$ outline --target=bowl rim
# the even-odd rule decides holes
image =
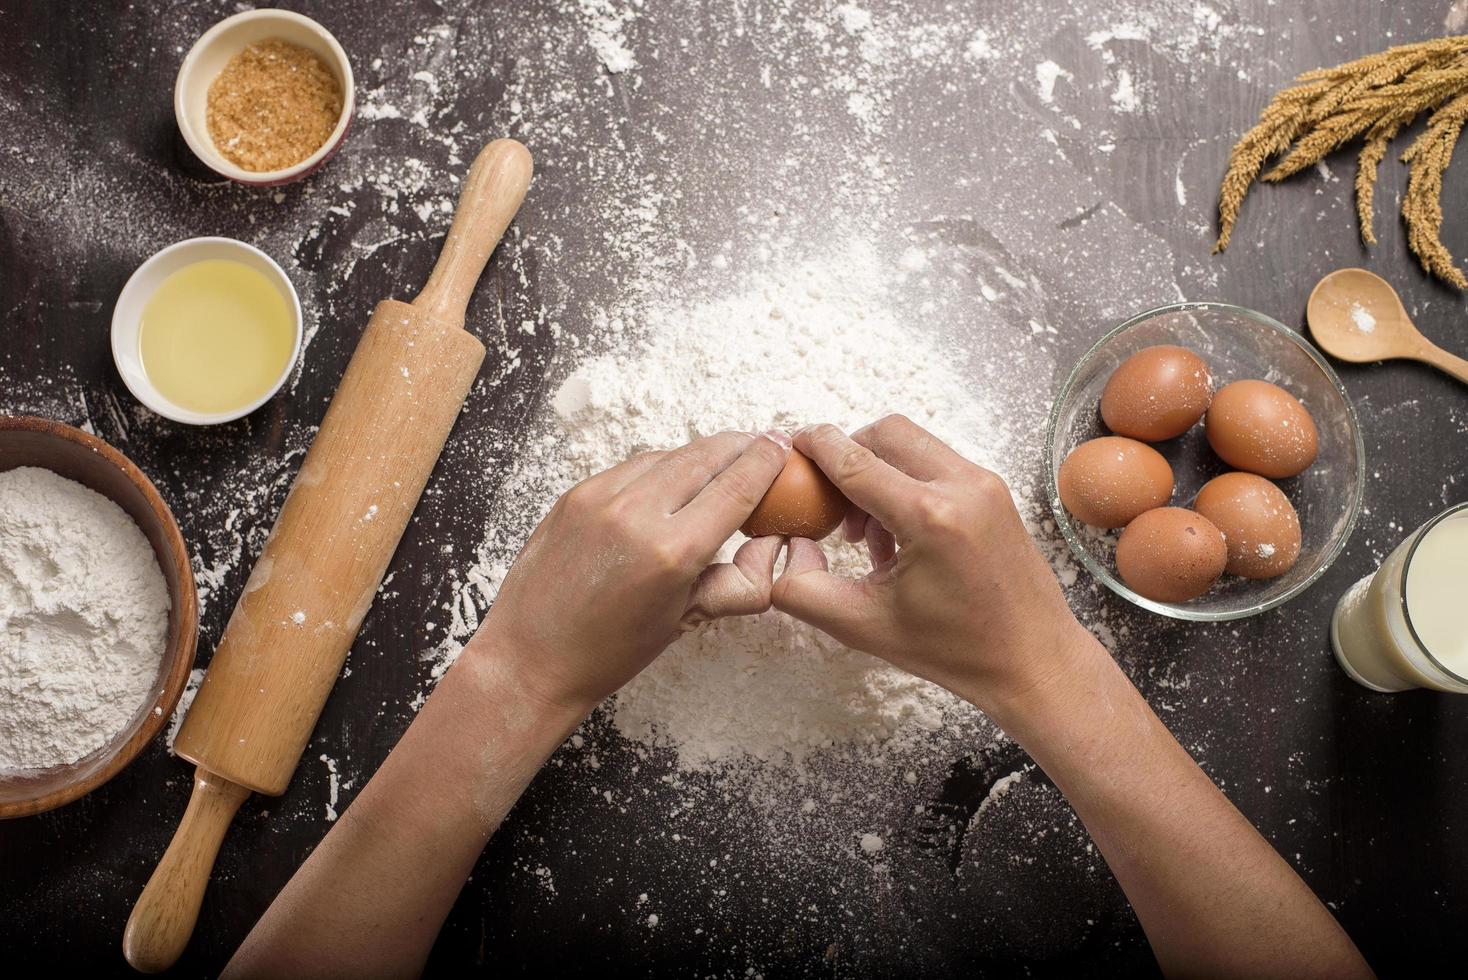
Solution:
[[[1166,617],[1195,622],[1222,622],[1250,617],[1285,604],[1313,585],[1339,557],[1355,528],[1364,497],[1365,469],[1365,447],[1356,410],[1341,380],[1319,351],[1301,334],[1263,313],[1230,303],[1203,301],[1183,301],[1153,308],[1132,316],[1109,330],[1080,356],[1051,403],[1044,444],[1044,479],[1051,512],[1072,553],[1088,572],[1113,592],[1137,606]],[[1061,407],[1076,384],[1082,369],[1115,337],[1139,323],[1158,316],[1197,310],[1212,310],[1236,315],[1281,334],[1302,350],[1314,362],[1342,399],[1356,453],[1356,485],[1345,524],[1313,572],[1280,595],[1236,610],[1211,611],[1147,599],[1130,589],[1088,551],[1060,502],[1055,470],[1056,437]]]
[[[176,76],[173,99],[177,126],[187,145],[197,158],[213,171],[228,179],[244,185],[262,187],[291,183],[307,176],[326,162],[343,143],[355,114],[355,80],[349,57],[337,38],[316,20],[294,11],[275,8],[257,8],[232,15],[217,22],[199,37],[184,56]],[[186,95],[195,87],[193,73],[202,54],[232,28],[251,20],[271,20],[292,22],[317,35],[331,52],[343,85],[343,102],[341,112],[334,128],[324,143],[308,157],[289,167],[271,171],[248,171],[232,163],[219,152],[207,132],[199,134],[190,123],[185,108]]]
[[[35,416],[0,414],[0,431],[29,431],[76,444],[115,466],[140,492],[159,521],[171,555],[154,555],[161,563],[171,559],[180,572],[178,593],[169,596],[178,612],[177,629],[171,627],[164,655],[174,657],[153,710],[146,711],[141,726],[104,762],[87,775],[44,795],[0,805],[0,820],[42,813],[72,802],[104,784],[133,762],[149,742],[169,723],[195,663],[198,629],[198,600],[190,553],[174,515],[152,482],[131,460],[104,440],[67,424]]]
[[[299,360],[304,342],[304,316],[297,288],[282,267],[269,255],[257,247],[236,239],[219,236],[204,236],[181,240],[159,250],[142,262],[128,278],[114,303],[109,339],[114,365],[130,393],[148,409],[165,418],[188,425],[208,426],[232,422],[251,414],[273,398],[289,379]],[[291,353],[277,378],[264,394],[241,408],[225,412],[207,413],[190,411],[172,403],[148,380],[146,387],[135,385],[127,372],[123,372],[120,360],[123,355],[119,334],[125,326],[122,319],[123,303],[135,289],[141,289],[141,279],[150,267],[176,252],[199,248],[208,245],[243,250],[266,264],[286,287],[293,317],[293,344]]]

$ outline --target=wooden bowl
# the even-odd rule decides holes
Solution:
[[[105,745],[75,763],[43,770],[0,773],[0,819],[43,812],[73,801],[110,779],[138,755],[144,746],[168,724],[193,666],[198,620],[197,596],[188,550],[172,514],[153,485],[133,463],[104,441],[70,426],[39,418],[0,415],[0,472],[23,466],[42,467],[82,484],[114,501],[135,520],[152,546],[168,586],[171,601],[167,643],[150,699],[146,700],[127,726]]]

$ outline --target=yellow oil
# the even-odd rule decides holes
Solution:
[[[266,275],[246,264],[231,260],[200,260],[173,273],[158,286],[144,307],[140,331],[140,356],[147,377],[160,394],[179,407],[208,415],[236,410],[254,402],[271,390],[289,361],[294,347],[294,323],[288,302]]]

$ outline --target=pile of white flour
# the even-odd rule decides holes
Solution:
[[[170,602],[164,577],[143,531],[118,505],[82,485],[44,469],[24,467],[0,473],[0,770],[40,769],[77,762],[126,727],[150,696],[164,652]]]
[[[1010,415],[989,404],[985,382],[965,374],[961,358],[900,323],[887,285],[892,277],[869,248],[857,242],[797,265],[770,264],[727,296],[654,308],[627,329],[638,339],[579,364],[557,393],[541,438],[498,494],[485,541],[455,590],[449,640],[437,670],[444,669],[489,604],[523,539],[557,495],[578,481],[648,447],[671,447],[722,429],[752,430],[827,421],[851,430],[890,412],[903,412],[985,466],[1008,458],[1009,434],[995,421]],[[760,616],[723,620],[682,638],[616,697],[612,711],[616,727],[625,737],[676,749],[681,767],[696,769],[749,757],[765,762],[799,761],[824,749],[874,750],[972,716],[973,710],[942,690],[841,645],[780,612]],[[864,549],[840,543],[836,534],[825,543],[834,568],[858,576],[869,568]]]

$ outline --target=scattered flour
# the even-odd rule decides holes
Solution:
[[[960,373],[954,355],[899,322],[876,254],[866,243],[852,240],[806,262],[775,266],[746,280],[743,289],[704,301],[648,309],[637,344],[581,363],[554,397],[543,437],[502,492],[474,565],[463,574],[442,669],[478,622],[478,606],[490,603],[521,541],[556,496],[578,481],[648,447],[668,447],[723,429],[751,430],[829,420],[850,430],[890,412],[903,412],[955,445],[965,455],[1002,472],[1010,437],[995,421],[1003,414],[985,400],[987,388]],[[634,741],[671,747],[688,770],[749,758],[763,762],[800,761],[831,746],[856,745],[878,750],[891,741],[910,742],[977,712],[948,693],[845,646],[781,613],[722,620],[681,638],[617,696],[611,709],[616,730]],[[827,539],[832,568],[856,576],[868,569],[864,549]]]
[[[1460,33],[1468,23],[1468,0],[1456,0],[1449,9],[1444,19],[1444,30],[1450,33]]]
[[[41,769],[73,763],[104,746],[114,735],[125,729],[151,696],[164,651],[170,603],[165,581],[152,549],[139,527],[117,504],[81,485],[42,468],[22,467],[0,473],[0,770]]]
[[[1135,112],[1140,108],[1141,103],[1136,92],[1130,71],[1123,69],[1118,72],[1116,84],[1111,96],[1112,105],[1117,111],[1126,112]]]
[[[337,807],[341,785],[337,764],[335,760],[326,754],[321,754],[318,759],[325,765],[328,776],[328,800],[325,805],[325,819],[329,822],[333,822],[338,819]]]
[[[1053,104],[1055,87],[1059,78],[1064,77],[1068,79],[1074,78],[1070,73],[1051,60],[1045,60],[1036,65],[1035,73],[1040,99],[1047,104]]]
[[[635,13],[630,6],[619,6],[609,0],[579,0],[579,4],[586,27],[588,42],[607,72],[614,75],[630,71],[638,67],[637,59],[629,46],[624,33],[624,28],[635,19]]]
[[[1011,791],[1015,785],[1022,781],[1026,771],[1022,769],[1011,773],[995,781],[975,812],[975,820],[979,820],[987,810]]]
[[[170,723],[165,736],[165,743],[170,753],[174,753],[174,746],[181,725],[203,681],[206,672],[205,668],[195,668],[191,671],[179,700],[170,719]]]

